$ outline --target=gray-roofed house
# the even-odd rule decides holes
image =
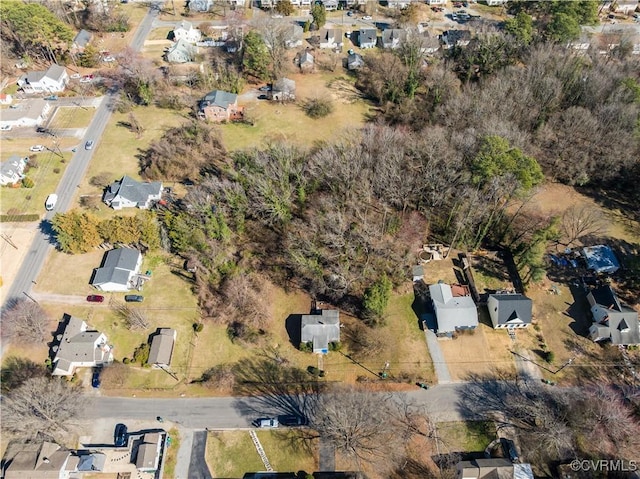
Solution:
[[[106,454],[99,452],[92,452],[88,454],[80,454],[76,457],[79,459],[78,467],[77,465],[78,472],[103,472],[106,462]]]
[[[439,38],[435,35],[432,35],[429,31],[425,30],[417,36],[417,40],[419,43],[421,52],[428,55],[433,55],[439,50],[441,46]]]
[[[142,254],[137,250],[129,248],[119,248],[108,251],[105,255],[101,267],[95,269],[91,279],[90,284],[100,291],[111,292],[126,292],[136,287],[135,277],[139,273],[142,262]]]
[[[194,61],[196,55],[198,50],[196,46],[182,39],[180,39],[165,51],[165,58],[168,63],[186,63]]]
[[[27,164],[28,158],[22,158],[14,155],[7,160],[2,162],[0,165],[0,185],[4,186],[16,184],[24,178],[24,170]]]
[[[407,38],[407,34],[406,30],[400,29],[386,29],[382,31],[381,39],[381,43],[383,48],[394,49],[398,49]]]
[[[441,36],[441,40],[443,45],[445,49],[449,49],[458,46],[466,46],[470,43],[471,37],[471,32],[467,30],[446,30]]]
[[[17,84],[26,94],[49,93],[55,93],[64,91],[69,80],[69,76],[65,68],[56,64],[52,64],[46,71],[31,71],[19,78]]]
[[[200,30],[193,27],[192,23],[185,20],[179,22],[172,32],[173,34],[173,40],[176,41],[183,40],[189,43],[193,44],[201,40],[202,34]]]
[[[190,11],[205,12],[210,11],[213,6],[214,2],[213,0],[188,0],[188,7]]]
[[[611,274],[616,272],[620,267],[618,260],[611,248],[605,245],[597,245],[583,248],[581,252],[586,261],[588,269],[592,270],[597,273],[607,273]]]
[[[314,353],[328,354],[329,342],[340,342],[340,330],[339,311],[335,310],[324,310],[312,309],[310,314],[301,316],[301,343],[312,343]]]
[[[638,312],[620,302],[610,285],[606,285],[591,290],[587,296],[588,301],[590,306],[594,321],[591,326],[589,331],[591,339],[595,341],[601,341],[610,340],[613,345],[627,345],[640,344],[640,326],[638,318]]]
[[[153,472],[158,470],[162,442],[161,442],[163,434],[159,433],[145,433],[141,443],[138,447],[135,465],[137,469],[142,472]]]
[[[108,186],[103,196],[103,202],[115,210],[130,207],[136,207],[142,209],[147,209],[161,199],[162,191],[162,182],[139,182],[130,177],[125,175],[119,180],[115,181]]]
[[[147,363],[158,368],[169,368],[177,335],[176,330],[169,328],[159,328],[153,336],[151,343],[150,351]]]
[[[76,368],[83,367],[94,367],[108,364],[113,361],[112,347],[107,344],[107,338],[103,333],[89,328],[86,322],[81,319],[65,314],[62,320],[67,323],[58,343],[53,346],[55,356],[52,362],[54,376],[70,376],[74,374]]]
[[[207,94],[199,103],[199,117],[206,120],[216,122],[239,120],[243,118],[243,107],[237,105],[238,95],[220,90],[216,90]]]
[[[469,461],[460,461],[457,465],[457,479],[534,479],[531,465],[527,463],[513,463],[509,460],[504,458],[493,458],[489,459],[477,459]]]
[[[342,36],[342,30],[338,29],[323,29],[318,32],[319,42],[319,47],[323,49],[337,49],[342,48],[343,43]]]
[[[478,319],[477,308],[466,287],[458,285],[450,285],[440,282],[429,286],[429,290],[437,322],[437,327],[436,334],[439,336],[451,336],[455,331],[465,329],[475,329],[478,324]]]
[[[70,474],[77,471],[78,457],[73,455],[71,451],[62,448],[57,444],[46,441],[38,445],[30,443],[20,445],[21,449],[14,455],[7,458],[8,454],[3,458],[4,466],[4,479],[57,479],[69,477]]]
[[[286,33],[284,35],[286,39],[285,42],[285,46],[288,48],[295,48],[301,46],[303,42],[303,38],[304,32],[303,28],[299,25],[295,24],[292,24],[287,27]]]
[[[363,49],[372,48],[376,47],[377,39],[377,29],[368,29],[364,28],[366,29],[361,29],[356,32],[357,41],[356,42],[357,46]]]
[[[298,64],[302,72],[309,72],[313,70],[315,64],[315,60],[313,55],[307,49],[299,54],[298,59]]]
[[[50,103],[42,99],[22,100],[15,108],[9,108],[0,110],[0,126],[4,127],[8,126],[15,127],[33,127],[42,125],[48,116],[51,109]]]
[[[523,295],[519,294],[492,294],[488,296],[487,305],[492,323],[495,329],[501,329],[506,328],[510,329],[517,328],[526,328],[531,324],[532,316],[532,300]]]
[[[354,52],[354,53],[349,54],[347,58],[347,66],[348,70],[357,70],[364,66],[364,61],[363,57],[359,54]]]
[[[87,30],[81,29],[75,37],[73,41],[73,48],[78,51],[83,51],[90,42],[92,38],[92,34]]]
[[[269,98],[274,101],[291,101],[295,100],[296,85],[294,80],[286,78],[281,78],[272,84],[271,89],[268,93]]]

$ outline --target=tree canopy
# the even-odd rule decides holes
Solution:
[[[250,31],[244,38],[244,43],[242,64],[246,72],[261,80],[265,80],[269,78],[270,55],[264,40],[260,34],[254,31]]]

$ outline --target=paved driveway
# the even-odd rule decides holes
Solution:
[[[438,384],[447,384],[452,382],[451,376],[443,353],[436,335],[434,332],[425,327],[425,332],[424,330],[427,345],[430,353],[437,379]]]
[[[212,479],[212,475],[211,475],[206,462],[205,457],[207,437],[207,431],[197,431],[193,433],[193,439],[191,451],[191,457],[188,474],[188,479]]]

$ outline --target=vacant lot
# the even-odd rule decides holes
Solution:
[[[465,422],[446,422],[437,424],[437,434],[439,438],[440,447],[442,453],[459,452],[478,452],[483,451],[496,436],[495,423],[488,421],[467,421]]]
[[[360,100],[351,82],[347,80],[337,81],[338,73],[320,73],[305,75],[294,73],[287,76],[296,82],[296,103],[286,104],[273,103],[266,100],[250,100],[244,103],[246,118],[254,124],[226,124],[221,126],[225,147],[231,151],[241,149],[264,146],[267,142],[280,141],[287,141],[307,148],[315,142],[341,138],[363,125],[370,107],[364,100]],[[309,118],[300,107],[301,102],[311,98],[331,98],[335,110],[326,117],[318,119]]]
[[[95,112],[95,108],[67,107],[58,107],[55,112],[55,114],[49,124],[49,128],[63,129],[68,128],[83,128],[88,127]]]
[[[206,460],[213,477],[242,477],[247,471],[264,471],[265,467],[256,450],[248,431],[218,431],[209,433],[207,440]],[[266,455],[274,470],[281,472],[292,472],[305,471],[309,474],[317,469],[317,459],[314,452],[318,447],[314,440],[308,447],[302,440],[302,432],[294,430],[280,430],[278,431],[258,431],[257,435],[262,445]]]

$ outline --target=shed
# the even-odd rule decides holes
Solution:
[[[618,260],[610,247],[603,245],[597,245],[595,246],[586,247],[582,249],[582,254],[586,260],[588,269],[592,270],[597,273],[606,273],[611,274],[616,272],[620,267]]]
[[[155,367],[164,368],[168,368],[170,365],[173,351],[177,334],[176,330],[169,328],[159,328],[154,335],[152,339],[149,356],[147,363]]]

